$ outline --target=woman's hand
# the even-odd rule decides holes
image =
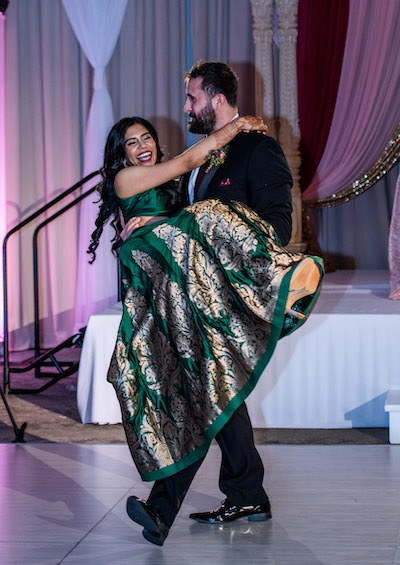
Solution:
[[[268,130],[268,126],[264,123],[261,117],[247,116],[237,118],[238,123],[240,130],[245,132],[256,131],[267,135]]]
[[[219,130],[213,133],[211,137],[215,139],[216,148],[222,147],[228,143],[240,132],[245,132],[256,131],[267,135],[268,128],[260,117],[248,116],[239,117],[229,123]]]

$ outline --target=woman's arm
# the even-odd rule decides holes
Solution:
[[[241,131],[259,131],[266,132],[267,128],[261,119],[254,117],[249,116],[237,118],[216,132],[203,139],[187,150],[173,159],[153,166],[130,166],[118,172],[115,178],[115,188],[117,193],[120,198],[126,198],[160,185],[181,175],[196,168],[206,161],[210,152],[222,147],[228,143]]]

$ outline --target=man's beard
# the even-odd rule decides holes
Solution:
[[[191,119],[188,125],[189,132],[197,134],[203,134],[207,135],[211,133],[214,129],[216,121],[216,115],[213,107],[210,100],[200,113],[196,116],[193,114],[188,114]]]

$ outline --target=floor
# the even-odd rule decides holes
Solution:
[[[400,445],[262,445],[258,447],[267,468],[266,486],[272,502],[273,520],[262,523],[241,520],[230,525],[218,526],[195,523],[187,518],[189,512],[217,508],[222,497],[216,485],[219,465],[219,448],[213,445],[197,476],[166,542],[162,548],[150,544],[141,536],[141,528],[130,520],[125,511],[125,500],[130,493],[146,498],[150,484],[141,482],[125,445],[55,444],[0,444],[0,564],[5,565],[93,564],[100,565],[190,565],[218,564],[241,565],[330,565],[349,564],[400,565]]]
[[[7,395],[8,401],[19,426],[26,421],[25,443],[12,443],[15,436],[4,403],[0,402],[0,565],[178,565],[400,565],[400,445],[388,444],[387,429],[305,430],[255,430],[256,445],[266,466],[265,486],[272,502],[273,519],[263,523],[240,521],[224,526],[200,524],[188,519],[190,512],[217,508],[223,496],[217,486],[220,455],[218,446],[212,445],[205,461],[197,475],[168,537],[162,549],[151,544],[141,536],[141,528],[130,520],[125,511],[125,500],[131,493],[146,499],[151,485],[141,481],[131,459],[121,425],[99,426],[81,423],[76,406],[76,374],[40,394]],[[13,374],[14,386],[38,387],[37,379],[30,374]],[[13,354],[17,363],[25,361],[27,354]],[[79,350],[70,350],[66,355],[79,357]]]

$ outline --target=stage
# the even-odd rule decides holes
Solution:
[[[388,390],[400,388],[398,364],[398,337],[400,333],[400,301],[389,300],[389,273],[385,271],[339,271],[326,275],[318,302],[307,323],[297,331],[279,342],[271,360],[255,389],[246,402],[254,428],[363,428],[388,427],[389,417],[383,408]],[[121,419],[119,406],[113,388],[106,380],[106,373],[114,346],[121,313],[121,304],[119,303],[91,317],[87,327],[81,357],[78,377],[77,396],[78,409],[83,423],[119,423]]]

